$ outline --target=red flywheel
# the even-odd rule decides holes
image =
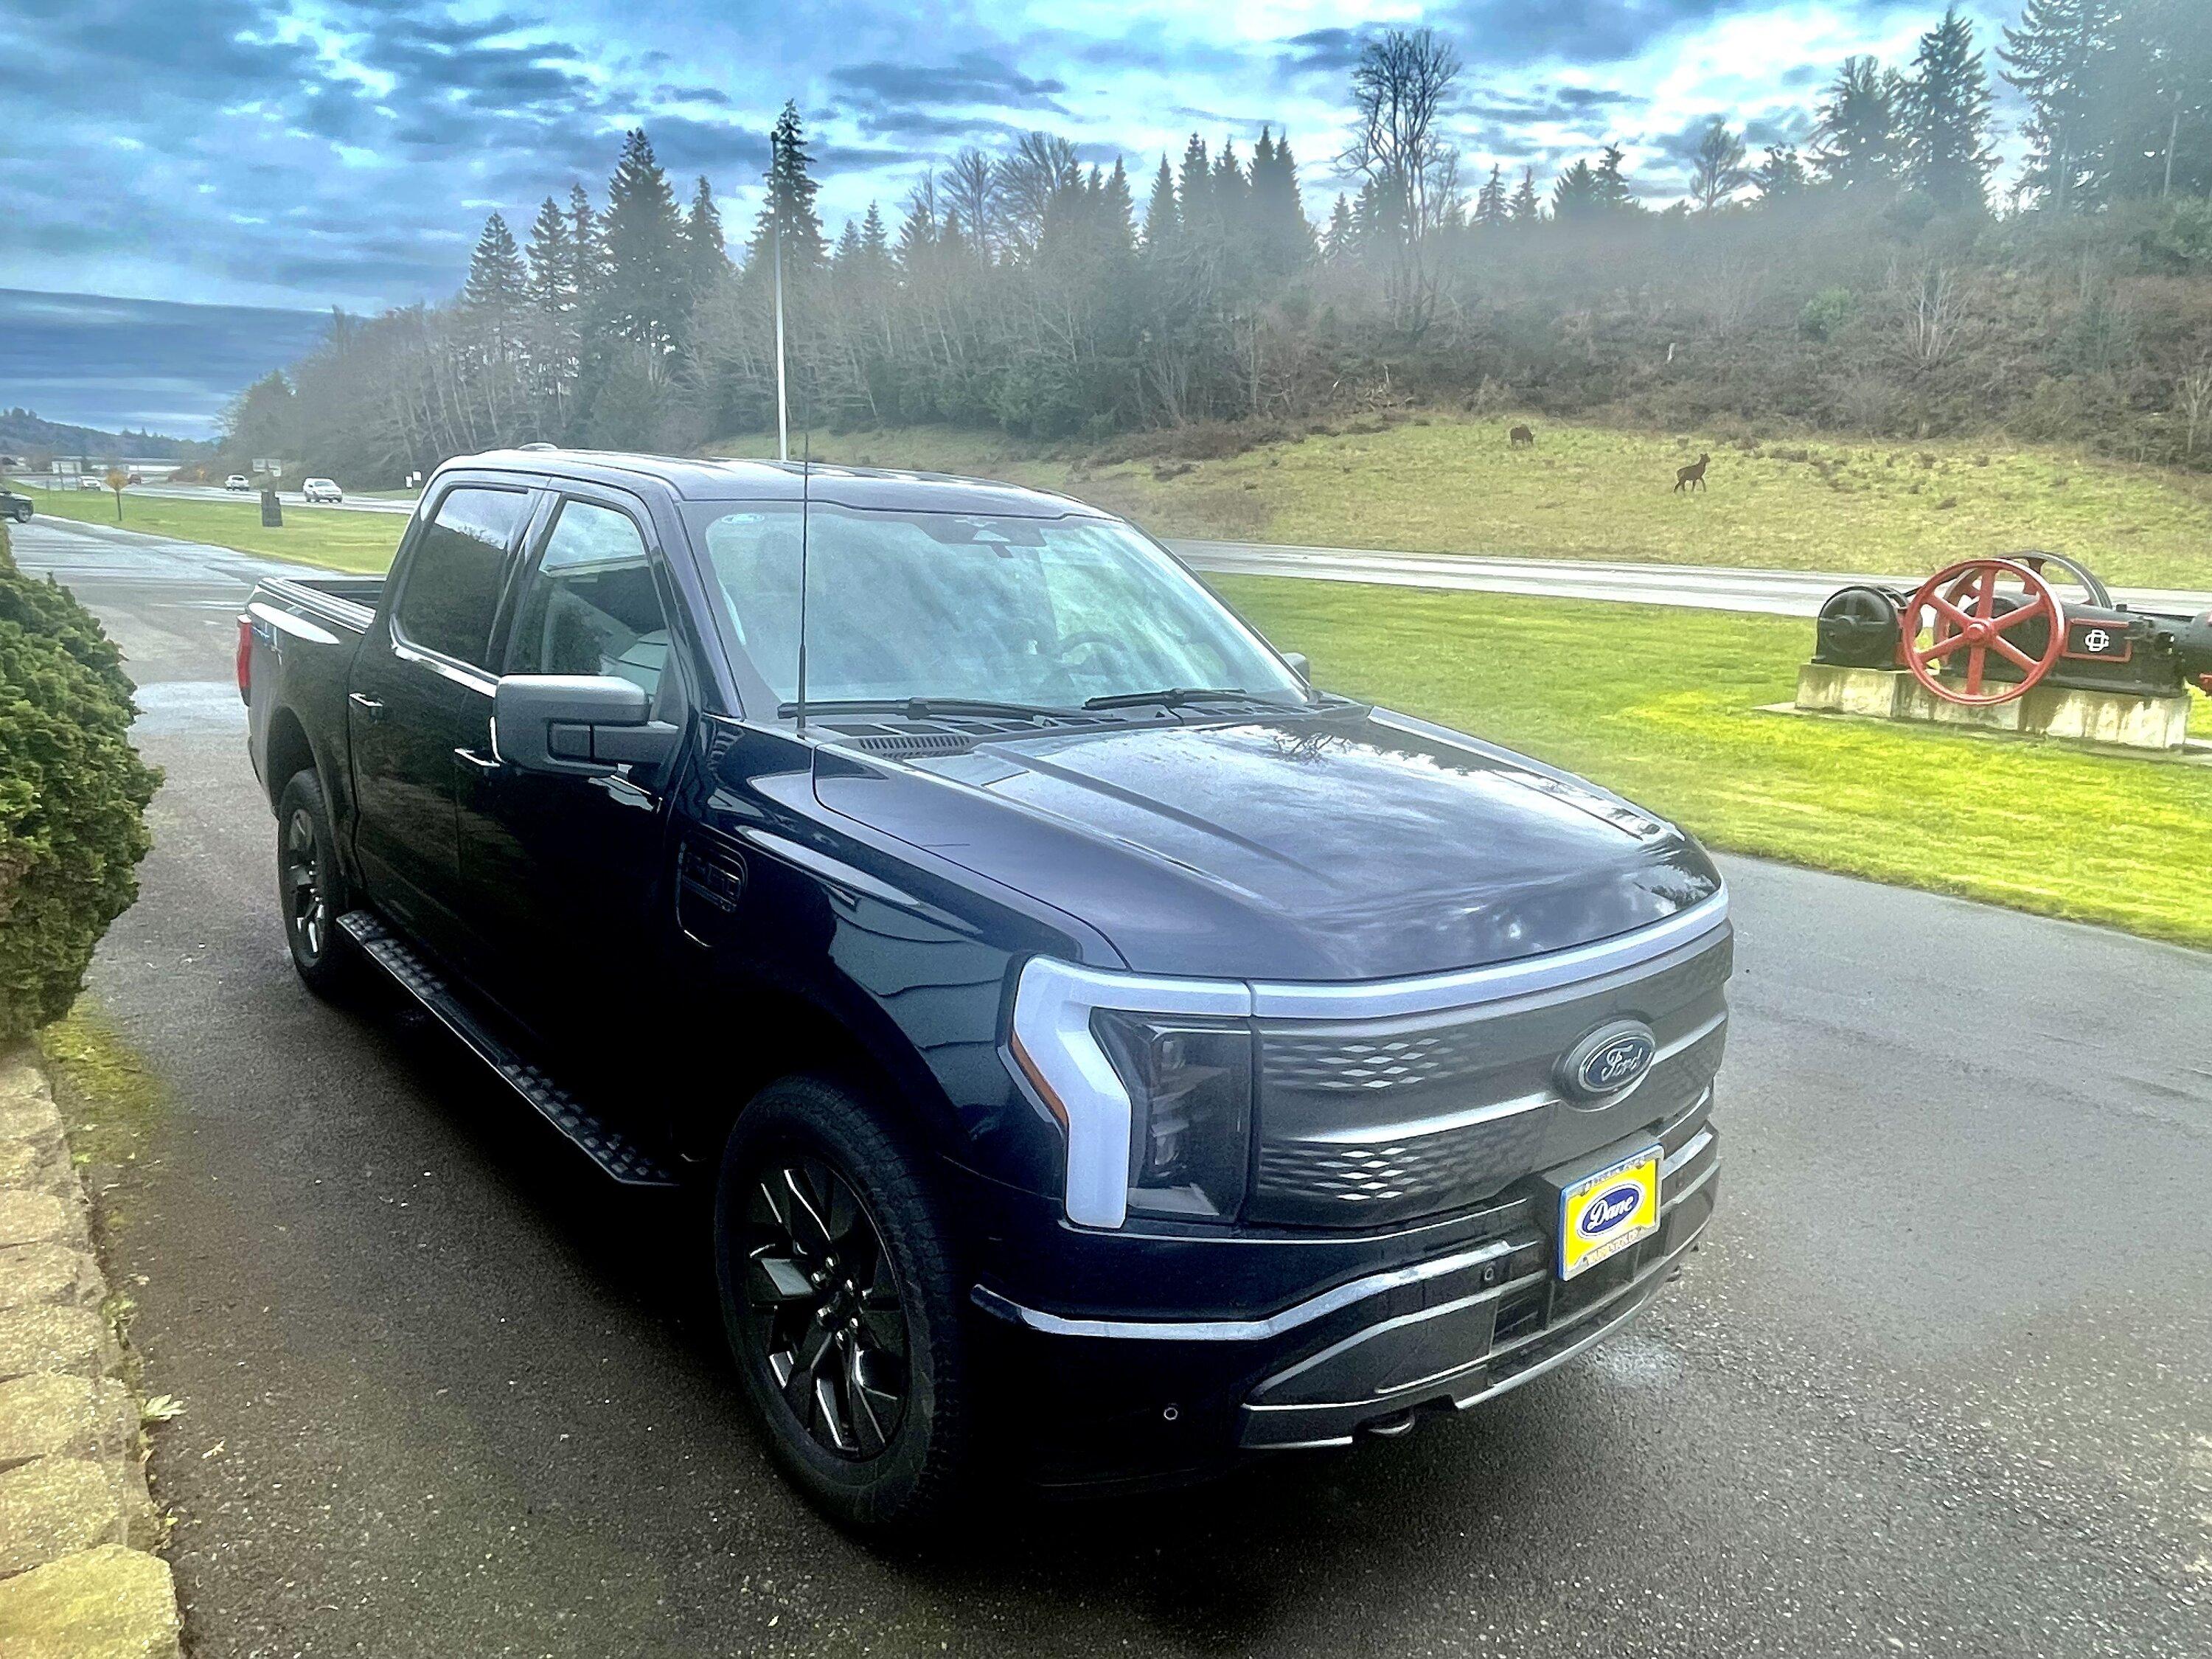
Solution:
[[[1986,557],[1962,561],[1931,575],[1904,608],[1899,620],[1905,665],[1937,697],[1970,706],[1991,706],[2019,697],[2042,678],[2060,659],[2067,637],[2061,600],[2039,574],[2012,560]],[[2016,640],[2024,623],[2044,623],[2042,653],[2034,656]],[[2018,679],[1990,678],[1985,673],[1992,653],[2005,659],[2019,675]]]

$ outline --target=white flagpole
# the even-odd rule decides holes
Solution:
[[[781,231],[778,224],[774,248],[775,272],[776,377],[778,404],[779,459],[788,463],[787,427],[787,404],[785,357],[785,335],[782,270],[781,253]]]

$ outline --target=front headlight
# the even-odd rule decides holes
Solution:
[[[1079,1224],[1118,1228],[1130,1212],[1189,1219],[1233,1217],[1244,1196],[1252,1107],[1252,1047],[1250,991],[1241,982],[1155,978],[1086,969],[1043,957],[1026,963],[1018,984],[1009,1048],[1014,1066],[1067,1132],[1066,1213]]]

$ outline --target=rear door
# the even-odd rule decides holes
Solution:
[[[603,1036],[592,1013],[635,1003],[665,931],[653,927],[665,890],[668,778],[653,769],[631,766],[599,778],[526,774],[507,765],[465,763],[460,787],[461,860],[471,924],[503,960],[499,994],[534,1025],[553,1038],[583,1026]],[[614,489],[562,483],[525,561],[511,605],[502,667],[505,672],[607,675],[626,678],[648,692],[654,719],[685,725],[694,702],[670,623],[678,604],[649,514],[638,500]]]
[[[357,653],[348,688],[348,728],[357,804],[356,849],[369,898],[419,939],[458,961],[475,955],[460,895],[461,869],[456,808],[457,750],[489,754],[495,676],[488,664],[495,621],[535,498],[526,482],[464,477],[451,482],[417,524],[397,569],[395,587]]]

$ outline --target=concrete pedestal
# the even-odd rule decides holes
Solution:
[[[2165,752],[2180,751],[2186,744],[2191,698],[2186,694],[2148,697],[2038,685],[2019,698],[1995,705],[1964,706],[1937,697],[1905,670],[1856,668],[1809,663],[1801,667],[1796,707],[1801,710],[1971,727]]]

